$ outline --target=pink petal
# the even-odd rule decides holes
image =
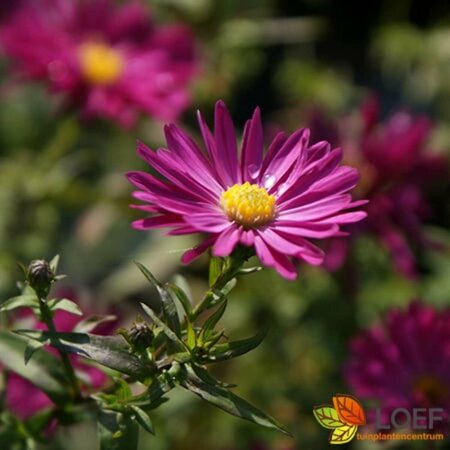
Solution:
[[[350,207],[351,203],[351,196],[348,194],[343,194],[333,197],[325,197],[324,199],[310,203],[306,203],[305,205],[290,209],[280,211],[279,215],[279,219],[306,221],[318,221],[318,220],[332,215],[342,210]]]
[[[215,211],[210,209],[206,209],[201,212],[190,214],[184,215],[184,220],[189,224],[196,228],[199,231],[214,233],[219,233],[223,231],[230,226],[231,223],[227,217],[221,212]]]
[[[202,243],[195,247],[187,251],[183,254],[181,258],[181,262],[184,264],[188,264],[197,258],[207,250],[214,242],[216,238],[216,236],[209,236],[209,237],[205,239]]]
[[[175,185],[180,190],[189,192],[189,194],[198,196],[201,200],[206,197],[209,201],[216,201],[218,197],[217,193],[210,189],[208,184],[200,184],[196,179],[191,177],[186,170],[186,173],[181,166],[167,158],[164,157],[170,153],[161,149],[156,153],[152,151],[138,140],[138,154],[154,168],[158,172]]]
[[[325,219],[320,220],[319,224],[332,224],[330,223],[343,224],[352,223],[360,221],[367,217],[367,213],[364,211],[356,211],[354,212],[349,212],[337,215],[331,216]]]
[[[239,241],[241,230],[239,229],[233,224],[221,233],[217,238],[214,244],[213,251],[213,255],[221,257],[229,256],[233,251],[235,247]]]
[[[233,122],[224,102],[219,100],[216,104],[215,111],[215,119],[214,136],[216,144],[215,148],[217,153],[213,155],[214,161],[214,165],[217,167],[222,165],[224,169],[223,173],[227,187],[231,186],[236,183],[240,183],[241,179],[240,175],[238,172],[238,160],[236,139]]]
[[[217,179],[217,173],[208,160],[197,145],[183,130],[172,124],[164,128],[166,137],[169,147],[173,152],[177,159],[178,165],[182,167],[187,174],[191,174],[193,178],[197,179],[214,192],[220,191],[222,186]]]
[[[156,216],[148,218],[140,219],[132,222],[132,227],[136,229],[143,230],[164,227],[170,227],[177,226],[185,224],[184,223],[181,216],[174,214],[166,214],[164,215]]]
[[[268,246],[260,236],[255,236],[255,249],[258,257],[265,266],[271,267],[275,268],[280,275],[289,280],[293,280],[297,277],[297,273],[295,267],[289,259],[289,258],[272,248]]]
[[[252,117],[246,124],[243,135],[242,146],[241,167],[242,179],[244,183],[246,181],[253,182],[258,175],[261,168],[263,153],[263,132],[261,120],[261,113],[259,108],[256,108]]]
[[[274,156],[272,160],[268,165],[263,176],[268,175],[275,177],[276,181],[274,185],[268,190],[271,194],[283,180],[288,171],[300,157],[304,156],[309,137],[309,130],[305,129],[299,129],[291,135],[280,149]]]
[[[333,236],[339,231],[338,221],[330,221],[330,223],[322,222],[319,223],[315,222],[307,222],[284,220],[276,220],[271,226],[272,230],[280,231],[289,234],[311,238],[325,238]]]

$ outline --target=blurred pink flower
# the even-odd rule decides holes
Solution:
[[[345,150],[344,161],[358,168],[362,178],[355,192],[356,195],[370,200],[365,209],[368,214],[367,220],[360,224],[346,228],[354,238],[360,233],[369,233],[375,235],[389,252],[398,271],[409,277],[414,277],[416,273],[416,262],[413,248],[430,246],[431,242],[424,236],[422,220],[431,214],[431,209],[425,199],[424,193],[425,187],[446,174],[447,163],[444,157],[429,152],[426,143],[432,129],[431,121],[424,116],[416,117],[405,111],[397,111],[384,122],[379,121],[379,102],[375,96],[371,96],[362,106],[359,116],[361,123],[355,126],[354,115],[341,123],[333,124],[317,111],[311,116],[312,133],[322,132],[334,137],[333,141],[337,145],[342,145]],[[351,242],[350,238],[330,241],[325,264],[330,271],[338,269],[345,263]]]
[[[43,410],[52,406],[53,402],[41,391],[26,379],[12,372],[8,371],[7,382],[5,391],[6,395],[6,403],[7,409],[21,419],[24,420]],[[72,355],[70,356],[74,369],[83,374],[89,380],[88,384],[82,382],[82,389],[88,390],[93,389],[100,389],[106,382],[108,378],[104,372],[97,368],[84,362],[82,358]],[[64,311],[59,310],[55,312],[54,319],[55,325],[57,330],[63,332],[71,332],[82,318]],[[14,325],[23,328],[42,330],[47,330],[46,325],[37,321],[31,311],[26,310],[22,310]],[[93,332],[97,334],[110,334],[118,326],[116,321],[100,324]],[[48,347],[48,351],[57,354],[56,350]],[[69,294],[65,297],[71,297]]]
[[[185,253],[182,258],[183,263],[189,263],[211,246],[214,256],[224,257],[231,254],[238,244],[253,248],[263,265],[275,268],[284,278],[293,279],[298,275],[290,257],[297,258],[314,265],[321,264],[324,256],[322,251],[307,238],[321,239],[341,235],[340,226],[363,219],[366,213],[354,210],[366,201],[353,202],[348,192],[358,183],[358,172],[349,166],[340,166],[342,155],[341,149],[332,149],[326,141],[309,144],[309,129],[301,129],[288,136],[280,131],[263,157],[263,131],[259,107],[245,126],[242,142],[242,149],[239,156],[233,123],[224,102],[218,101],[215,110],[215,127],[213,135],[199,112],[198,119],[206,150],[205,154],[190,137],[173,124],[165,127],[168,149],[160,149],[154,152],[142,144],[138,143],[138,154],[167,180],[162,181],[152,175],[142,172],[131,172],[127,174],[129,181],[139,189],[133,196],[147,204],[133,206],[151,214],[148,218],[138,220],[133,223],[134,228],[143,230],[161,227],[172,228],[169,234],[176,235],[204,232],[209,236],[196,248]]]
[[[194,40],[190,29],[184,25],[158,26],[153,22],[147,10],[141,2],[135,1],[118,6],[111,0],[23,0],[0,25],[0,42],[5,52],[13,61],[23,76],[29,79],[46,81],[52,91],[64,93],[70,102],[81,106],[84,117],[100,117],[114,119],[124,126],[133,125],[140,110],[158,119],[175,120],[190,103],[187,85],[198,69],[194,48]]]
[[[444,408],[447,415],[450,410],[450,309],[440,311],[416,301],[411,303],[407,310],[392,309],[379,325],[374,326],[364,331],[351,342],[350,355],[344,369],[344,375],[353,393],[361,400],[372,400],[383,409],[383,417],[388,417],[394,408],[405,408],[409,410],[415,407],[427,408],[434,407]]]

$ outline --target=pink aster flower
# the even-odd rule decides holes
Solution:
[[[447,415],[450,410],[450,309],[440,311],[418,302],[412,302],[407,310],[391,310],[380,324],[365,330],[351,342],[350,357],[344,369],[344,375],[354,394],[361,400],[372,400],[383,410],[383,416],[389,417],[394,408],[444,408]]]
[[[183,25],[155,26],[142,2],[136,1],[119,6],[115,5],[113,0],[23,0],[0,25],[0,42],[7,56],[11,58],[23,76],[29,79],[45,81],[53,92],[64,93],[69,101],[81,106],[84,117],[100,117],[114,119],[124,126],[131,126],[136,119],[138,110],[163,120],[174,120],[190,103],[187,85],[197,71],[197,64],[194,53],[194,41],[190,29]]]
[[[319,239],[341,235],[340,225],[361,220],[367,214],[353,209],[366,202],[353,202],[348,192],[357,184],[358,176],[356,169],[340,165],[342,154],[341,149],[332,149],[326,141],[309,144],[309,129],[299,129],[289,136],[280,132],[269,146],[267,153],[263,156],[263,132],[259,108],[245,125],[240,155],[238,151],[233,123],[224,103],[220,100],[215,107],[215,127],[213,135],[199,112],[198,117],[205,148],[204,153],[189,136],[173,124],[165,127],[168,148],[154,152],[138,142],[138,153],[150,166],[164,177],[164,181],[144,172],[128,172],[128,180],[140,190],[134,192],[134,197],[148,204],[134,206],[149,213],[150,217],[134,221],[133,227],[143,230],[161,227],[171,228],[169,234],[176,235],[202,232],[208,235],[199,246],[183,254],[182,261],[187,264],[211,246],[214,256],[224,257],[231,254],[238,244],[253,247],[262,264],[274,268],[283,276],[289,279],[296,278],[296,269],[290,258],[297,258],[313,265],[321,264],[324,256],[322,250],[310,242],[310,238]]]
[[[53,403],[47,395],[36,387],[31,382],[17,374],[8,371],[7,381],[5,389],[5,399],[7,409],[21,419],[25,420],[45,409],[52,407]],[[82,389],[100,389],[107,381],[107,377],[105,373],[99,369],[91,365],[85,363],[82,359],[74,355],[70,356],[74,368],[78,372],[83,374],[83,379],[88,382],[83,384]],[[55,312],[54,319],[55,325],[57,330],[63,332],[71,332],[81,319],[80,317],[61,310]],[[47,329],[46,325],[37,321],[32,313],[26,310],[24,310],[16,320],[14,328],[25,328],[41,330]],[[93,331],[97,334],[110,334],[117,325],[116,321],[101,324]],[[48,351],[58,354],[53,348],[49,348]]]
[[[311,123],[314,132],[327,130],[327,134],[334,137],[333,141],[345,148],[344,160],[359,168],[362,179],[354,195],[369,199],[370,203],[364,208],[368,214],[367,220],[348,229],[354,237],[362,233],[367,233],[377,237],[383,246],[390,252],[394,265],[399,272],[409,277],[414,277],[417,271],[414,247],[426,248],[434,245],[424,235],[422,222],[431,215],[431,209],[426,200],[425,190],[435,181],[445,177],[447,164],[446,159],[429,150],[427,142],[432,130],[432,124],[426,116],[415,117],[405,110],[396,111],[383,122],[379,117],[379,103],[376,97],[372,96],[363,104],[358,118],[361,123],[355,124],[355,115],[335,125],[317,112],[312,117]],[[351,240],[330,240],[325,266],[331,270],[339,269],[346,260]]]

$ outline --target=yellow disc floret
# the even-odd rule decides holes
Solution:
[[[263,187],[247,182],[243,184],[236,184],[226,190],[221,197],[221,206],[229,218],[239,224],[247,228],[254,228],[265,224],[269,222],[275,217],[276,211],[275,197],[269,194]]]
[[[109,85],[115,83],[121,75],[124,67],[124,63],[122,55],[111,47],[102,43],[96,42],[89,42],[83,44],[79,47],[78,58],[82,74],[88,83],[96,85]]]

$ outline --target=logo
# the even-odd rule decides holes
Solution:
[[[400,407],[386,411],[379,408],[369,411],[369,417],[375,417],[374,432],[358,432],[358,427],[366,424],[366,414],[358,400],[350,395],[338,394],[332,397],[333,404],[314,407],[313,412],[316,419],[322,427],[330,430],[329,439],[329,444],[344,444],[349,442],[356,436],[357,440],[379,441],[394,440],[410,441],[414,440],[445,440],[441,425],[437,422],[444,422],[444,408],[414,408],[410,410]]]
[[[350,442],[357,433],[358,427],[366,424],[366,418],[364,410],[358,401],[353,397],[349,395],[338,394],[332,397],[333,405],[326,405],[318,406],[313,409],[314,416],[321,426],[331,430],[329,437],[329,444],[344,444]]]

